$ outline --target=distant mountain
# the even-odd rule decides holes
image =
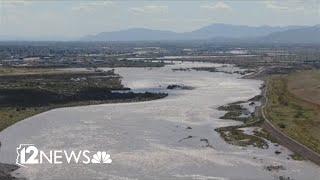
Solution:
[[[318,26],[306,27],[297,29],[293,29],[280,32],[271,33],[271,34],[260,39],[265,42],[282,43],[320,43],[320,25],[316,25]]]
[[[104,32],[94,35],[89,35],[82,38],[70,38],[50,36],[44,37],[17,37],[0,35],[0,41],[72,41],[148,41],[177,40],[205,40],[219,43],[224,42],[232,43],[233,42],[245,42],[274,43],[320,43],[320,25],[314,26],[287,26],[283,27],[261,26],[258,27],[241,25],[217,24],[213,24],[190,32],[179,33],[170,31],[146,29],[147,28],[135,28],[124,30],[109,32]]]
[[[83,38],[80,40],[89,41],[145,41],[162,40],[166,40],[175,39],[180,36],[179,35],[179,34],[174,32],[168,31],[154,30],[142,28],[135,28],[131,29],[125,30],[110,32],[103,32],[96,35],[90,35]]]
[[[289,26],[281,27],[263,26],[255,27],[251,26],[239,25],[217,24],[213,24],[211,25],[210,25],[188,33],[189,35],[200,38],[215,38],[219,37],[232,38],[248,38],[264,36],[274,32],[278,32],[287,30],[292,29],[302,28],[304,26]]]
[[[218,38],[228,38],[226,39],[235,38],[251,38],[256,37],[265,36],[271,33],[289,30],[294,29],[302,28],[304,26],[294,26],[278,27],[264,26],[256,27],[240,25],[216,24],[212,24],[212,25],[201,28],[192,32],[178,33],[170,31],[166,31],[154,30],[142,28],[137,28],[125,30],[110,32],[104,32],[94,35],[86,36],[80,40],[87,41],[142,41],[165,40],[198,40]]]

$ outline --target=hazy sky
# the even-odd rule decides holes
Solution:
[[[184,1],[180,0],[163,1],[148,1],[128,0],[108,1],[102,0],[98,1],[90,0],[84,1],[70,0],[0,0],[0,35],[20,37],[54,37],[58,36],[71,37],[78,37],[89,34],[93,34],[105,31],[110,31],[138,27],[142,27],[154,29],[169,30],[180,32],[190,31],[214,23],[239,24],[256,26],[261,25],[283,26],[286,25],[311,25],[320,24],[320,0],[303,0],[298,1],[294,0],[239,0],[219,1],[213,0],[209,1],[193,0]]]

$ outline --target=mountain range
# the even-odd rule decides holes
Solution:
[[[151,41],[174,40],[209,40],[216,41],[214,40],[223,41],[243,41],[258,42],[281,43],[320,43],[320,25],[312,26],[286,26],[282,27],[262,26],[257,27],[241,25],[217,24],[213,24],[190,32],[179,33],[171,31],[155,30],[143,28],[135,28],[124,30],[109,32],[104,32],[94,35],[89,35],[84,37],[79,40],[82,41]]]
[[[320,25],[316,25],[316,26],[301,28],[288,30],[284,31],[276,32],[270,34],[260,39],[266,42],[281,43],[281,42],[288,43],[320,43]]]

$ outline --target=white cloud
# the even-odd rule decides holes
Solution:
[[[72,7],[72,10],[75,11],[88,11],[86,12],[92,11],[98,8],[101,8],[110,6],[114,4],[114,2],[112,1],[107,0],[105,1],[98,1],[88,2],[90,1],[83,3],[82,3],[76,6]]]
[[[168,6],[151,5],[146,5],[148,6],[137,7],[133,7],[129,9],[131,12],[139,14],[148,13],[163,13],[168,12]]]
[[[213,10],[221,10],[228,11],[232,10],[232,7],[225,3],[221,1],[218,2],[213,4],[209,4],[200,6],[202,8]]]
[[[293,1],[295,0],[289,1],[278,1],[271,0],[267,1],[262,2],[265,4],[266,8],[271,9],[276,11],[289,12],[293,12],[306,10],[305,9],[303,2],[299,1]]]

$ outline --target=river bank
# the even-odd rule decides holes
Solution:
[[[74,71],[66,70],[53,70],[53,69],[46,71],[42,69],[32,69],[29,71],[25,71],[21,69],[13,70],[12,68],[0,73],[0,119],[0,131],[17,122],[28,117],[47,111],[51,109],[72,106],[76,106],[97,104],[110,103],[132,102],[152,100],[166,97],[166,93],[133,92],[122,84],[121,77],[112,70],[97,70],[93,71],[83,70]]]
[[[220,119],[225,113],[216,109],[220,106],[238,101],[246,101],[260,93],[261,81],[244,79],[240,79],[237,74],[215,73],[204,71],[194,71],[186,72],[182,71],[172,72],[173,68],[185,68],[211,66],[220,67],[221,65],[197,63],[184,63],[157,69],[143,69],[121,68],[114,70],[123,77],[123,84],[136,91],[151,90],[162,92],[168,92],[170,96],[154,101],[113,104],[109,104],[55,109],[32,117],[18,123],[6,129],[0,133],[0,137],[3,141],[3,147],[0,153],[0,159],[7,163],[13,163],[16,157],[15,149],[19,143],[34,143],[40,150],[57,149],[87,149],[91,151],[106,150],[111,156],[113,163],[107,166],[90,164],[86,165],[70,165],[65,163],[58,165],[46,164],[36,165],[18,169],[14,174],[18,173],[24,177],[32,179],[77,179],[81,178],[92,179],[102,178],[107,179],[151,179],[155,177],[165,179],[191,179],[195,177],[211,179],[257,179],[262,180],[279,179],[279,177],[292,177],[296,179],[313,179],[319,175],[319,169],[308,162],[288,160],[287,157],[289,152],[281,146],[270,146],[267,150],[250,146],[234,146],[226,143],[214,129],[229,126],[239,125],[240,122],[224,119]],[[176,88],[167,90],[167,86],[176,84],[189,86],[193,89]],[[276,148],[281,150],[281,154],[274,154]],[[18,136],[15,132],[20,132]]]
[[[55,70],[30,69],[30,71],[19,69],[15,70],[12,68],[4,71],[0,75],[0,95],[1,99],[0,106],[0,131],[20,121],[44,112],[54,109],[66,107],[83,106],[114,103],[128,103],[154,100],[166,97],[169,94],[163,93],[139,92],[130,92],[130,88],[124,87],[121,83],[121,77],[112,71],[90,71],[78,72]],[[0,179],[16,179],[9,174],[20,167],[15,165],[0,163]],[[0,151],[1,149],[1,140],[0,138]]]

